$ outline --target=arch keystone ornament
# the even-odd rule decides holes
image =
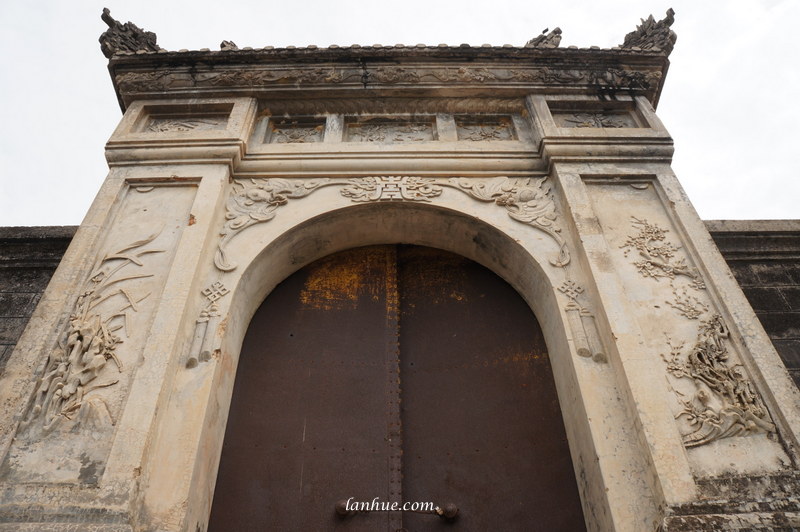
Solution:
[[[214,492],[227,423],[241,413],[233,398],[238,368],[254,367],[241,346],[257,308],[297,272],[353,248],[423,246],[466,258],[497,274],[535,315],[546,350],[494,353],[490,345],[479,360],[443,352],[435,383],[419,385],[416,392],[447,390],[438,430],[465,431],[488,445],[415,458],[435,464],[425,472],[445,479],[469,462],[480,479],[480,451],[546,453],[525,436],[502,443],[458,401],[470,397],[502,410],[501,393],[459,388],[452,374],[480,369],[504,392],[520,393],[546,356],[564,430],[562,463],[572,467],[587,530],[629,532],[800,529],[800,394],[670,167],[673,141],[655,113],[675,39],[671,9],[663,20],[648,17],[617,47],[607,50],[560,48],[560,28],[517,47],[384,47],[240,49],[227,40],[220,51],[162,51],[154,34],[102,15],[109,28],[100,41],[124,116],[106,146],[109,173],[0,377],[0,530],[196,532],[209,529],[211,507],[223,503]],[[315,490],[331,494],[320,522],[345,530],[395,530],[430,515],[336,515],[340,499],[398,501],[414,490],[401,475],[401,449],[429,431],[402,433],[404,385],[397,373],[437,363],[433,354],[404,359],[395,334],[375,334],[365,323],[376,320],[396,331],[401,310],[442,335],[441,350],[455,349],[458,330],[433,323],[437,301],[462,312],[461,266],[449,266],[432,283],[361,249],[360,259],[304,285],[297,312],[316,315],[300,329],[286,306],[273,309],[286,325],[258,321],[263,336],[303,348],[308,329],[323,327],[329,309],[350,308],[354,321],[323,331],[346,346],[370,337],[378,348],[336,358],[336,376],[380,387],[384,396],[352,396],[353,386],[334,386],[327,395],[374,407],[388,422],[369,425],[370,436],[392,448],[379,473],[393,482],[381,493],[340,493],[337,479],[309,487],[309,476],[345,459],[359,469],[376,461],[362,431],[343,432],[344,419],[355,411],[321,400],[322,416],[305,416],[301,399],[278,428],[300,461],[261,461],[260,453],[241,454],[248,475],[237,488],[247,498],[249,483],[272,483],[300,498]],[[487,336],[510,326],[488,303],[495,294],[476,291],[467,296],[487,318],[469,326],[469,334]],[[348,440],[315,462],[302,446],[323,426]],[[475,530],[475,511],[444,492],[418,495],[459,508],[452,530]],[[247,408],[276,403],[290,386],[270,385]],[[394,289],[401,278],[425,288],[412,306]],[[278,368],[298,363],[290,351],[259,353]],[[329,387],[323,363],[294,373]],[[520,365],[518,386],[501,377],[511,363]],[[503,530],[537,528],[523,516]],[[303,471],[303,482],[285,482],[296,465]],[[378,367],[380,379],[357,379]],[[416,339],[409,319],[403,339]],[[519,504],[536,505],[524,491]]]

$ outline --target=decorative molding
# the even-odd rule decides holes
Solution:
[[[578,356],[589,358],[599,363],[607,363],[607,357],[603,349],[593,314],[585,307],[578,302],[578,298],[584,291],[583,287],[571,280],[566,280],[557,289],[570,300],[565,307],[568,316],[568,320]]]
[[[94,390],[115,385],[119,380],[114,378],[112,368],[121,373],[124,367],[114,350],[130,335],[130,314],[139,311],[141,303],[152,294],[135,294],[128,285],[130,281],[153,277],[154,274],[142,273],[121,276],[122,271],[132,267],[145,268],[143,257],[150,254],[162,253],[166,250],[144,248],[159,236],[160,231],[144,239],[135,242],[103,257],[92,271],[74,306],[67,326],[60,336],[60,340],[49,356],[43,375],[38,382],[31,407],[20,426],[21,432],[47,434],[63,422],[72,422],[73,429],[86,419],[96,423],[102,420],[115,424],[107,405],[101,398],[91,396]],[[120,302],[110,310],[101,304],[115,300]]]
[[[342,196],[349,198],[354,202],[381,201],[396,201],[400,200],[429,202],[433,198],[442,194],[442,187],[436,184],[434,179],[409,176],[387,176],[385,177],[369,177],[348,179],[348,185],[342,188],[340,192]]]
[[[289,200],[305,197],[318,188],[332,183],[328,178],[308,180],[264,179],[252,179],[248,182],[235,182],[227,203],[224,228],[220,233],[221,238],[219,242],[214,262],[218,269],[225,272],[234,270],[237,265],[228,261],[226,256],[225,249],[230,241],[243,230],[253,225],[269,221],[276,215],[275,211],[281,206],[286,204]]]
[[[630,49],[634,49],[653,51],[661,51],[668,56],[674,48],[677,37],[670,27],[674,22],[674,10],[670,8],[667,10],[665,18],[657,22],[651,14],[647,20],[642,19],[641,24],[637,26],[636,30],[627,34],[621,47],[626,50]]]
[[[661,278],[675,279],[677,275],[690,278],[692,287],[699,289],[705,288],[705,284],[698,270],[686,264],[686,259],[676,257],[679,248],[666,239],[667,231],[645,220],[632,217],[632,224],[639,232],[629,236],[621,247],[624,251],[626,258],[632,250],[637,251],[642,260],[632,262],[642,276],[651,278],[657,281]]]
[[[750,381],[738,365],[730,365],[730,355],[727,345],[730,334],[720,315],[715,314],[700,324],[696,342],[686,355],[682,353],[684,344],[670,345],[671,351],[669,357],[662,354],[670,374],[675,378],[692,380],[696,390],[691,398],[680,400],[684,408],[675,419],[684,418],[694,430],[682,436],[685,447],[696,447],[721,439],[733,436],[775,432],[775,428],[765,407]]]
[[[511,218],[536,228],[548,234],[559,246],[557,258],[549,260],[551,264],[558,267],[565,267],[570,262],[570,254],[566,243],[557,224],[557,217],[554,201],[546,179],[496,177],[491,179],[482,180],[461,178],[451,178],[448,184],[481,201],[492,202],[505,208]]]
[[[111,17],[109,8],[104,8],[102,13],[101,18],[109,27],[100,37],[101,50],[105,57],[110,58],[120,52],[124,52],[135,53],[139,51],[154,52],[162,50],[157,44],[157,38],[156,33],[145,31],[134,24],[130,22],[123,24]]]
[[[206,72],[193,74],[179,71],[143,72],[127,72],[116,75],[115,80],[119,89],[125,92],[164,92],[173,86],[183,88],[230,88],[234,87],[261,88],[272,86],[311,86],[329,84],[346,84],[419,85],[448,83],[477,84],[516,83],[542,85],[564,85],[569,84],[595,87],[604,90],[649,90],[655,88],[661,80],[662,74],[659,70],[633,70],[614,68],[595,70],[576,68],[541,67],[523,68],[496,68],[469,66],[438,68],[414,67],[380,67],[373,69],[326,67],[294,68],[273,68],[257,70],[237,70]]]
[[[489,112],[495,114],[504,114],[520,113],[525,109],[524,101],[520,98],[374,98],[370,99],[360,97],[349,99],[302,99],[270,100],[269,109],[272,116],[290,115],[289,116],[333,114],[352,115],[392,115],[407,114],[411,115],[447,113],[452,114],[483,114]]]
[[[187,368],[197,367],[198,363],[209,361],[214,350],[213,343],[214,335],[219,325],[220,313],[216,302],[230,292],[221,281],[216,281],[201,291],[207,302],[196,321],[193,339],[186,364]]]

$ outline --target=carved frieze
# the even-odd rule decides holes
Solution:
[[[454,178],[448,179],[426,178],[411,176],[372,176],[362,178],[340,179],[330,178],[307,180],[267,179],[251,179],[246,182],[236,182],[228,200],[225,222],[215,257],[215,266],[222,271],[233,271],[237,265],[228,260],[226,253],[227,244],[244,229],[273,219],[278,208],[292,199],[305,197],[322,186],[341,186],[340,194],[354,202],[385,201],[429,201],[441,195],[443,186],[463,192],[480,201],[491,202],[504,208],[511,218],[542,231],[555,241],[559,249],[557,256],[549,261],[556,267],[565,267],[570,261],[569,250],[558,225],[555,204],[546,179],[496,177],[489,179]]]
[[[355,202],[404,200],[409,201],[421,201],[426,202],[442,193],[442,187],[436,184],[434,179],[409,176],[389,176],[385,177],[374,177],[356,178],[348,180],[348,184],[341,189],[341,195],[350,199]]]

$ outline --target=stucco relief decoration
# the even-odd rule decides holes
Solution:
[[[584,112],[582,113],[574,113],[563,118],[567,127],[584,128],[617,128],[632,127],[621,116],[595,112]]]
[[[549,28],[544,30],[540,35],[528,41],[525,45],[526,48],[536,48],[549,49],[556,48],[560,45],[562,30],[557,27],[548,33]]]
[[[389,123],[379,124],[353,124],[348,127],[348,140],[358,142],[385,142],[389,143],[396,142],[416,142],[433,140],[432,126],[429,124],[397,124]]]
[[[632,225],[637,231],[629,236],[622,247],[626,256],[635,249],[641,260],[632,262],[642,276],[657,281],[664,278],[669,279],[673,298],[665,302],[677,314],[689,320],[699,320],[696,338],[692,347],[685,350],[686,342],[675,343],[667,336],[670,353],[662,356],[669,375],[676,379],[673,389],[682,408],[675,418],[686,423],[681,430],[684,445],[688,448],[700,446],[724,438],[760,433],[774,432],[775,428],[763,403],[741,365],[735,362],[735,354],[729,347],[730,333],[722,318],[707,299],[706,286],[698,269],[688,265],[685,257],[681,257],[680,249],[667,238],[668,231],[643,219],[632,217]]]
[[[196,367],[199,362],[206,362],[210,359],[215,349],[212,344],[215,333],[218,327],[221,314],[216,302],[229,293],[229,289],[220,281],[216,281],[201,291],[206,301],[205,305],[196,321],[194,334],[186,365],[189,368]]]
[[[565,280],[557,289],[567,297],[569,301],[565,307],[576,350],[579,356],[592,359],[596,362],[603,363],[608,361],[602,346],[593,315],[588,308],[580,303],[579,299],[584,292],[584,288],[572,280]]]
[[[668,9],[665,18],[659,21],[655,21],[654,17],[650,15],[647,20],[642,20],[640,25],[637,26],[636,30],[627,34],[620,48],[626,49],[637,48],[643,50],[663,51],[668,56],[673,49],[677,39],[676,35],[670,28],[674,21],[674,10]]]
[[[274,218],[279,207],[288,203],[289,199],[295,199],[304,197],[320,187],[331,183],[328,178],[308,180],[265,179],[259,180],[253,179],[248,182],[235,182],[227,203],[224,227],[220,234],[221,237],[215,257],[215,266],[222,271],[231,271],[236,268],[236,264],[229,262],[226,256],[225,248],[230,241],[243,230],[254,225],[268,221]]]
[[[670,374],[677,379],[691,379],[694,383],[696,390],[692,397],[680,399],[684,408],[677,417],[684,418],[694,430],[682,437],[685,447],[696,447],[719,439],[742,435],[774,432],[775,428],[763,403],[739,365],[730,365],[728,345],[729,332],[720,315],[715,314],[700,324],[695,344],[684,354],[682,345],[673,346],[669,356],[663,356]]]
[[[123,24],[111,17],[109,8],[104,8],[100,18],[108,25],[109,29],[100,36],[99,41],[101,45],[101,50],[105,57],[110,58],[120,51],[132,53],[139,51],[157,52],[162,49],[157,45],[157,38],[156,33],[145,31],[134,24],[130,22]]]
[[[457,125],[458,139],[469,141],[486,141],[509,140],[514,140],[514,136],[512,131],[510,122],[502,122],[498,124],[461,124]]]
[[[374,177],[356,178],[348,180],[348,184],[341,189],[341,195],[350,199],[355,202],[404,200],[411,201],[422,201],[426,202],[442,194],[442,187],[436,184],[433,179],[409,176],[388,176],[384,177]]]
[[[182,132],[196,130],[210,130],[219,129],[224,126],[227,118],[190,118],[151,118],[147,126],[146,131],[151,132]]]
[[[704,289],[705,285],[697,269],[686,264],[686,258],[677,256],[679,249],[667,239],[667,231],[654,224],[649,223],[646,219],[640,219],[633,217],[632,224],[639,232],[629,236],[622,247],[625,251],[626,258],[634,250],[640,259],[633,263],[642,276],[651,278],[657,281],[662,278],[674,279],[678,276],[684,276],[690,279],[691,286],[697,289]]]
[[[131,316],[139,311],[141,303],[152,294],[144,291],[138,292],[131,287],[131,281],[153,277],[153,274],[141,273],[146,267],[146,256],[166,251],[147,247],[159,234],[155,234],[135,242],[103,257],[92,271],[89,279],[82,289],[57,346],[49,356],[44,373],[37,386],[31,407],[21,425],[21,429],[46,434],[62,423],[71,422],[76,426],[84,422],[99,423],[114,423],[106,403],[91,392],[114,385],[119,381],[116,375],[125,369],[115,350],[130,335]]]
[[[503,176],[485,180],[480,180],[461,178],[450,179],[449,184],[468,194],[472,197],[481,201],[492,202],[505,208],[511,218],[532,226],[548,234],[559,245],[559,251],[555,259],[550,260],[551,264],[558,267],[565,267],[570,261],[569,250],[558,226],[554,200],[551,194],[550,187],[545,178],[540,179],[520,178],[513,179]]]

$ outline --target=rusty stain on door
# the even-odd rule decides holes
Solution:
[[[584,530],[583,518],[547,352],[539,325],[521,297],[496,275],[472,261],[439,250],[409,246],[374,246],[345,251],[322,259],[298,271],[276,287],[253,318],[242,348],[209,526],[209,530],[332,530],[353,531]],[[340,517],[334,510],[336,502],[352,497],[354,501],[418,501],[459,507],[456,520],[412,512],[370,512]]]

